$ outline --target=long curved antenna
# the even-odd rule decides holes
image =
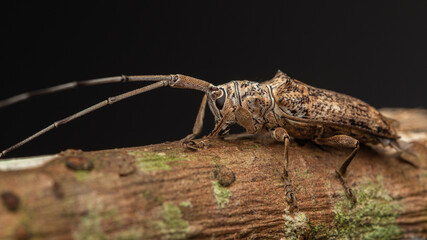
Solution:
[[[124,99],[155,89],[161,87],[169,85],[169,80],[163,80],[156,83],[151,84],[147,86],[134,90],[112,97],[110,97],[107,99],[92,106],[74,114],[55,122],[47,127],[34,134],[29,137],[10,147],[0,153],[0,158],[9,152],[17,148],[47,132],[64,124],[98,109],[117,102]]]
[[[76,81],[63,84],[55,86],[37,90],[26,92],[0,101],[0,108],[8,106],[37,96],[49,94],[71,89],[81,87],[99,85],[111,83],[121,83],[143,81],[155,81],[168,80],[172,77],[169,75],[142,75],[130,76],[122,75],[120,76],[110,77],[93,79],[89,80],[81,81]]]
[[[102,84],[106,83],[115,82],[142,81],[155,81],[157,82],[147,86],[112,97],[72,115],[55,122],[47,127],[1,152],[0,154],[0,158],[9,152],[21,146],[35,138],[51,130],[98,109],[122,100],[136,95],[145,92],[164,86],[169,86],[173,88],[181,88],[192,89],[202,91],[205,93],[209,93],[213,91],[218,91],[218,88],[208,82],[188,76],[177,74],[170,75],[148,75],[126,76],[103,78],[78,82],[77,85],[85,85],[85,86]],[[4,106],[30,98],[32,96],[44,94],[61,91],[67,89],[73,88],[73,86],[65,84],[45,89],[34,91],[32,95],[29,93],[23,94],[1,101]]]

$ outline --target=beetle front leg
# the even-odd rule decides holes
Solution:
[[[283,173],[284,187],[287,199],[286,199],[289,205],[290,204],[293,208],[297,208],[295,196],[293,192],[291,184],[288,177],[289,177],[288,168],[288,151],[290,142],[288,133],[287,132],[284,128],[278,128],[274,129],[271,133],[272,137],[276,140],[280,142],[284,142],[284,162]]]
[[[213,137],[217,136],[226,125],[228,125],[227,122],[234,119],[235,118],[234,114],[235,108],[230,108],[216,125],[215,127],[209,135],[201,140],[196,142],[197,141],[189,140],[188,142],[184,142],[184,146],[189,149],[196,150],[203,149],[207,148],[210,144],[210,139]],[[192,134],[190,134],[190,135],[186,137],[192,137]]]
[[[359,141],[351,136],[343,135],[337,135],[332,137],[324,138],[318,138],[314,139],[314,142],[320,145],[325,145],[334,147],[347,148],[353,148],[353,150],[350,154],[344,161],[341,166],[336,172],[337,178],[339,179],[345,190],[347,197],[351,199],[355,203],[357,202],[356,198],[353,193],[351,189],[343,177],[345,173],[347,168],[357,153],[359,149]]]
[[[185,147],[193,149],[193,147],[191,147],[195,144],[192,144],[194,138],[201,133],[203,126],[203,122],[205,114],[205,111],[207,103],[207,95],[205,94],[203,98],[193,127],[192,133],[188,135],[184,138],[181,141],[182,145]]]

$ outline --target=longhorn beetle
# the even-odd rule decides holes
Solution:
[[[236,123],[245,128],[248,134],[255,134],[264,129],[268,130],[274,139],[284,143],[284,165],[283,172],[287,201],[295,204],[295,198],[288,177],[288,151],[291,137],[303,140],[311,140],[318,144],[352,149],[351,153],[345,158],[341,166],[335,173],[345,189],[346,195],[356,203],[355,197],[343,177],[348,166],[358,151],[360,143],[389,146],[401,151],[397,141],[399,137],[392,125],[393,120],[386,118],[374,108],[359,99],[343,94],[310,86],[288,76],[279,70],[272,79],[262,83],[247,81],[233,81],[217,86],[202,80],[180,74],[166,75],[145,75],[109,77],[69,83],[35,91],[25,93],[0,101],[0,108],[36,96],[78,87],[118,82],[143,81],[151,81],[156,82],[147,86],[109,98],[101,102],[61,120],[55,122],[46,128],[1,152],[0,157],[39,136],[70,121],[103,107],[119,101],[160,87],[169,86],[173,88],[182,88],[198,90],[205,93],[192,132],[182,140],[184,146],[191,149],[200,149],[209,146],[209,139],[215,136],[228,134],[230,126]],[[195,137],[201,133],[207,103],[215,118],[216,125],[210,134],[202,140],[194,141]]]

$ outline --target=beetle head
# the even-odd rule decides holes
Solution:
[[[217,123],[224,117],[225,113],[230,111],[233,107],[234,106],[233,102],[231,98],[232,94],[231,95],[229,91],[230,89],[228,86],[231,83],[226,84],[217,86],[210,86],[208,91],[207,93],[208,99],[208,103],[209,107],[215,118],[215,122]],[[229,125],[231,125],[235,123],[234,117],[231,117],[233,118],[227,120],[226,124],[224,125],[223,132],[227,129]]]

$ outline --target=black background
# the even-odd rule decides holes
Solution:
[[[15,1],[12,6],[2,6],[1,36],[1,68],[0,99],[6,98],[22,92],[73,81],[124,74],[161,74],[180,73],[192,76],[217,84],[239,79],[262,81],[272,78],[277,68],[308,84],[348,94],[359,98],[376,107],[426,107],[427,53],[427,1],[290,1],[257,3],[228,1],[223,3],[202,1],[189,3],[183,1],[121,2],[92,1],[82,5],[73,1],[56,1],[52,3],[37,0],[30,3]],[[190,133],[203,93],[189,90],[163,88],[132,98],[97,111],[42,136],[10,154],[9,157],[53,153],[69,148],[89,150],[136,146],[179,139]],[[107,98],[138,87],[141,83],[127,83],[83,88],[38,98],[0,109],[0,147],[4,149],[55,121]],[[213,118],[209,112],[205,124],[205,135],[213,128]]]

